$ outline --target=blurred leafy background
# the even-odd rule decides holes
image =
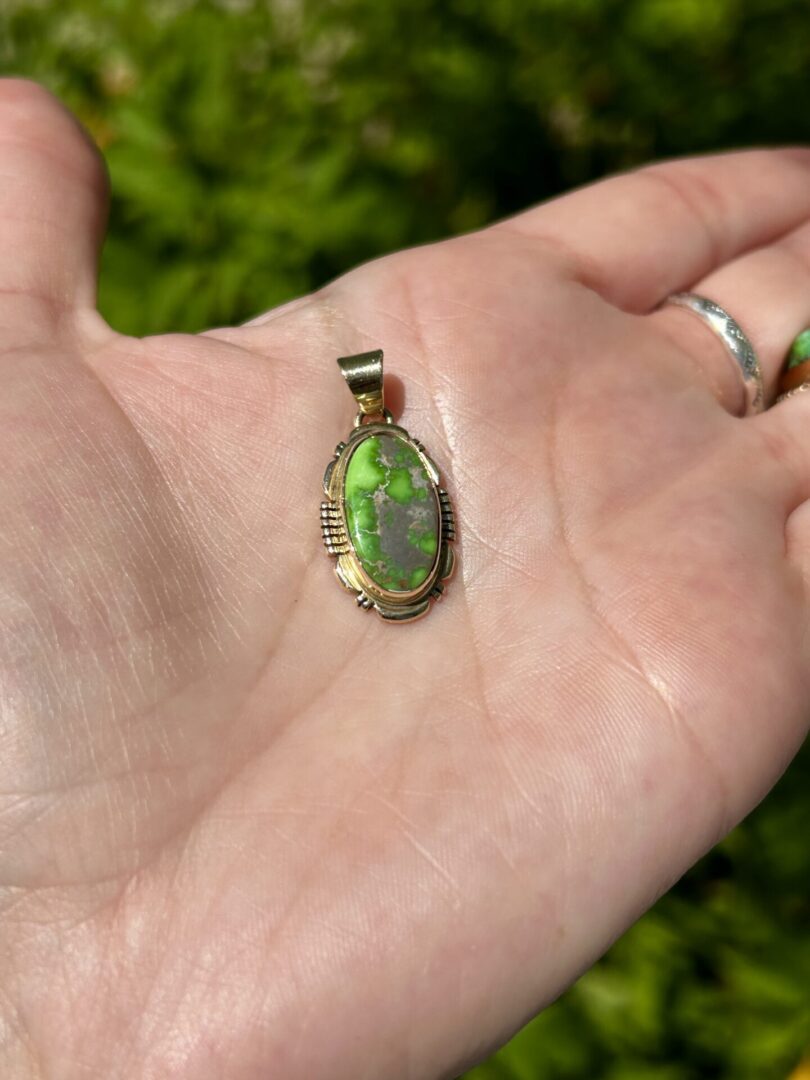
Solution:
[[[654,157],[755,143],[810,142],[810,6],[800,0],[0,0],[0,71],[40,78],[77,112],[106,155],[114,187],[110,236],[103,258],[100,307],[116,329],[132,333],[198,328],[247,318],[384,251],[464,231],[569,187]],[[810,753],[807,749],[765,803],[626,935],[591,972],[466,1080],[785,1080],[810,1080]]]

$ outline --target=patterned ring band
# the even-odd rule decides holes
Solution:
[[[723,342],[727,351],[734,361],[742,377],[746,396],[745,415],[761,412],[764,406],[764,392],[762,370],[754,349],[748,337],[733,317],[716,303],[704,297],[688,292],[681,292],[670,295],[663,303],[687,308],[699,316]]]

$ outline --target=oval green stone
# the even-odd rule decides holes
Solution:
[[[393,434],[381,433],[361,440],[350,456],[344,479],[344,500],[347,527],[354,550],[366,574],[380,587],[390,591],[404,592],[417,588],[428,576],[435,562],[439,537],[439,510],[435,487],[415,449],[403,438]]]

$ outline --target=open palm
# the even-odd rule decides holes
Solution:
[[[805,575],[810,566],[810,395],[801,395],[756,418],[738,419],[742,389],[721,345],[691,313],[656,306],[673,290],[691,286],[740,316],[762,356],[770,397],[783,353],[810,313],[810,154],[760,151],[660,165],[590,187],[474,235],[385,258],[242,328],[140,340],[119,337],[94,312],[95,250],[103,227],[104,183],[95,154],[62,108],[35,85],[7,80],[0,88],[0,314],[3,394],[0,403],[0,1071],[4,1077],[367,1080],[451,1076],[483,1055],[562,989],[771,786],[804,735],[810,679]],[[356,606],[334,578],[317,523],[322,471],[355,412],[334,357],[384,347],[391,407],[437,461],[456,508],[458,569],[441,602],[419,623],[394,627]]]

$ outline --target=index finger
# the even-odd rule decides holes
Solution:
[[[651,310],[673,292],[684,288],[742,252],[775,241],[810,218],[810,148],[790,147],[770,150],[757,149],[659,162],[580,188],[499,223],[494,228],[518,232],[562,256],[575,277],[624,310],[641,313]]]

